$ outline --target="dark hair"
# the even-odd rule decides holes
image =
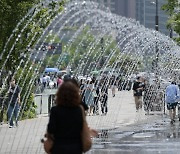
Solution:
[[[175,84],[176,86],[176,82],[174,81],[172,81],[171,84]]]
[[[79,89],[76,85],[69,81],[70,82],[64,82],[60,87],[57,92],[56,97],[57,95],[56,100],[56,104],[60,106],[63,106],[72,107],[80,105],[81,101],[81,98],[79,93]]]
[[[140,78],[140,76],[139,76],[135,79],[139,80]]]
[[[64,75],[63,81],[67,81],[72,78],[71,77],[69,74],[65,74],[67,75]]]
[[[72,83],[79,88],[79,84],[77,80],[74,78],[70,78],[63,81],[66,82],[71,82]]]

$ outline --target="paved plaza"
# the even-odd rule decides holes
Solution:
[[[139,148],[144,149],[143,146],[146,147],[148,143],[154,143],[151,141],[147,141],[148,138],[155,138],[151,130],[155,133],[159,130],[162,130],[163,126],[163,130],[167,130],[169,123],[168,119],[160,114],[150,115],[145,115],[145,112],[143,111],[136,112],[133,98],[132,91],[116,91],[116,97],[112,97],[110,89],[109,91],[108,112],[106,116],[99,115],[93,116],[86,116],[90,127],[99,130],[99,138],[94,139],[94,143],[92,149],[88,154],[95,153],[95,154],[122,153],[129,153]],[[19,122],[19,127],[10,129],[7,124],[3,124],[0,128],[0,154],[22,154],[26,153],[31,154],[43,154],[43,148],[40,140],[43,136],[45,132],[48,121],[48,114],[44,114],[47,110],[46,111],[47,104],[43,104],[43,111],[41,115],[34,119],[24,120]],[[162,137],[155,137],[161,142]],[[175,128],[177,131],[178,125],[179,126],[177,121]],[[140,154],[145,152],[143,150]],[[164,138],[162,141],[164,142]],[[179,138],[176,139],[179,140]]]
[[[0,122],[0,154],[45,154],[43,145],[41,142],[46,133],[51,107],[55,105],[55,96],[57,89],[65,81],[69,81],[70,77],[78,80],[83,97],[83,101],[88,104],[93,111],[98,113],[88,113],[86,117],[87,121],[89,127],[97,131],[98,135],[92,139],[93,143],[91,148],[86,154],[180,154],[180,120],[177,115],[170,118],[167,108],[171,111],[177,105],[173,105],[178,102],[178,111],[180,111],[179,90],[174,84],[180,86],[180,63],[178,62],[180,58],[180,0],[27,0],[1,0],[0,23]],[[63,97],[59,97],[58,103],[69,100],[68,95],[72,100],[76,98],[75,92],[69,92],[72,90],[77,90],[73,85],[68,84],[63,87],[71,90],[62,90]],[[20,119],[19,123],[12,124],[12,116]],[[71,117],[68,113],[72,122],[73,126],[77,125],[74,115]],[[143,109],[135,110],[142,106],[139,100],[143,94]],[[74,142],[73,132],[65,130]],[[67,121],[68,117],[60,116],[62,123]],[[77,146],[72,145],[74,154]],[[101,94],[98,104],[96,98]],[[116,94],[112,93],[116,87]],[[69,106],[76,102],[70,102]],[[136,106],[135,104],[134,95],[136,99]],[[73,130],[75,128],[67,127]],[[94,102],[95,108],[92,107]],[[65,143],[64,139],[60,139]],[[165,99],[167,104],[166,108]]]

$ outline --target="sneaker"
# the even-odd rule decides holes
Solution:
[[[9,128],[13,128],[14,127],[10,125]]]

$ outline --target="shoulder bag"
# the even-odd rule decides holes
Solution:
[[[51,154],[51,150],[53,146],[53,137],[47,133],[45,135],[46,140],[42,139],[41,142],[43,143],[45,152],[48,154]]]
[[[82,145],[82,149],[84,153],[85,152],[89,151],[92,145],[92,140],[90,135],[90,131],[88,127],[88,125],[86,119],[84,110],[82,106],[80,106],[82,110],[83,122],[83,126],[81,134]]]

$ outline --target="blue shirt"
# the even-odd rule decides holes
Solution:
[[[172,84],[168,86],[167,87],[166,89],[166,93],[165,97],[166,95],[165,99],[166,103],[170,103],[171,104],[177,102],[177,99],[179,99],[180,95],[178,86],[173,84]]]

